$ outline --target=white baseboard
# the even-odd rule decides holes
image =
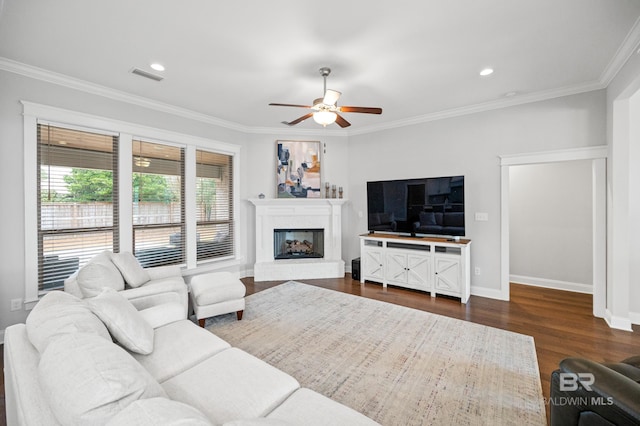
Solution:
[[[500,300],[506,300],[502,293],[501,289],[490,289],[483,287],[475,286],[471,285],[470,291],[471,295]]]
[[[608,308],[605,312],[605,316],[604,318],[607,323],[611,328],[618,329],[626,331],[633,331],[631,326],[632,322],[631,322],[630,318],[626,318],[612,315],[612,314]]]
[[[524,276],[511,274],[509,279],[511,283],[522,284],[553,289],[576,292],[589,294],[593,294],[593,286],[588,284],[569,282],[557,280]]]
[[[630,312],[629,315],[630,320],[632,324],[639,325],[640,325],[640,312]]]
[[[254,275],[253,268],[251,267],[244,267],[240,272],[240,278],[253,277]]]

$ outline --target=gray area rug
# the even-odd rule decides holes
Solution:
[[[546,417],[533,338],[528,336],[291,281],[247,297],[243,321],[236,321],[234,313],[207,320],[206,327],[218,336],[295,377],[301,384],[350,407],[385,425],[497,425],[501,424],[546,425]]]

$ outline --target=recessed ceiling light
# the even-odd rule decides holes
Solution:
[[[510,91],[512,92],[508,92],[504,94],[504,97],[513,97],[517,95],[519,93],[515,91]]]
[[[165,69],[166,68],[162,65],[158,63],[153,63],[149,66],[153,69],[157,71],[164,71]]]
[[[483,76],[487,76],[493,73],[495,71],[491,68],[486,68],[481,71],[480,70],[480,75]]]

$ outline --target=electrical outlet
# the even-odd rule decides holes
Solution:
[[[22,299],[12,299],[11,302],[10,310],[13,311],[17,311],[22,309]]]
[[[481,275],[481,269],[479,267],[475,267],[474,272],[475,275]]]

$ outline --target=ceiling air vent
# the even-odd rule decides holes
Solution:
[[[138,68],[133,68],[130,72],[133,74],[150,79],[157,81],[159,81],[163,80],[163,77],[156,75]]]

